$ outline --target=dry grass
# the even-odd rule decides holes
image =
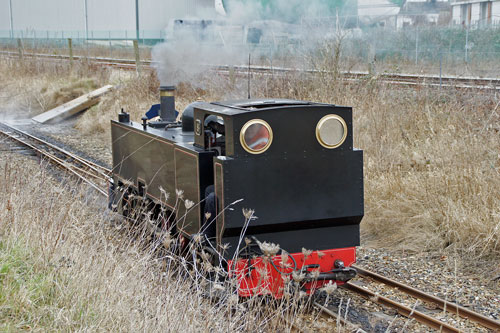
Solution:
[[[30,116],[37,114],[69,101],[109,82],[109,72],[82,62],[77,62],[71,67],[64,63],[50,62],[43,62],[30,59],[21,60],[1,58],[0,63],[0,68],[2,75],[0,82],[0,90],[3,96],[2,100],[4,109],[9,105],[16,108],[16,112],[23,110],[28,112]]]
[[[149,332],[250,331],[290,331],[292,322],[299,321],[311,300],[290,284],[290,290],[281,302],[262,297],[237,299],[234,278],[212,282],[206,279],[205,269],[213,273],[215,269],[203,260],[194,265],[189,262],[189,257],[201,252],[193,245],[187,258],[156,248],[158,244],[148,241],[147,233],[115,220],[103,207],[102,198],[84,186],[76,185],[73,180],[63,178],[56,181],[45,166],[23,158],[4,155],[0,162],[0,185],[2,189],[0,207],[0,331],[14,331],[28,329],[38,331],[145,331]]]
[[[264,97],[276,96],[319,101],[354,106],[355,145],[365,151],[365,193],[366,213],[362,225],[363,239],[388,247],[393,246],[418,250],[437,250],[446,248],[471,255],[496,257],[500,252],[500,194],[498,190],[500,183],[499,96],[491,92],[468,91],[449,89],[399,89],[374,80],[347,85],[327,76],[317,77],[311,80],[301,78],[297,75],[262,85],[258,95]]]
[[[0,330],[14,331],[24,329],[65,331],[69,330],[142,331],[239,331],[290,330],[290,323],[304,312],[308,300],[296,301],[300,294],[292,294],[286,302],[274,303],[265,298],[255,298],[244,304],[236,302],[230,281],[219,298],[208,295],[205,281],[178,257],[160,257],[140,240],[131,241],[127,230],[105,213],[101,201],[83,187],[74,187],[72,182],[54,182],[45,168],[7,157],[0,161],[0,222]],[[355,145],[365,151],[365,188],[366,214],[362,224],[364,244],[420,250],[453,251],[466,257],[498,260],[500,252],[500,139],[499,96],[488,92],[471,92],[448,89],[398,89],[373,79],[358,83],[346,84],[329,75],[309,77],[297,73],[284,76],[252,79],[252,96],[302,99],[354,106]],[[123,106],[137,121],[151,105],[158,102],[158,79],[146,71],[138,77],[131,73],[113,72],[78,63],[71,71],[66,65],[1,60],[1,96],[12,96],[13,90],[19,93],[11,100],[29,110],[42,110],[46,104],[42,98],[47,91],[55,91],[87,77],[98,86],[108,83],[119,84],[121,88],[103,98],[103,102],[80,117],[76,125],[81,132],[109,140],[109,119],[114,119]],[[207,74],[197,87],[186,83],[178,86],[178,109],[199,98],[210,101],[246,97],[246,78],[228,78]],[[43,92],[43,86],[54,87]]]
[[[52,87],[53,91],[49,91],[49,88],[45,86],[41,88],[40,92],[43,98],[43,110],[49,110],[55,107],[63,104],[96,89],[97,85],[93,79],[77,79],[76,77],[72,77],[69,82],[67,82],[58,89],[53,89],[56,87]]]
[[[361,82],[348,84],[337,80],[338,73],[334,75],[325,74],[314,77],[293,73],[289,75],[252,79],[252,97],[278,97],[319,101],[354,106],[355,145],[365,151],[365,187],[366,213],[362,226],[365,241],[413,249],[447,249],[486,257],[500,253],[500,195],[497,189],[500,185],[499,96],[489,92],[423,88],[417,89],[396,88],[380,82],[375,78]],[[137,121],[151,105],[158,102],[158,81],[155,75],[145,71],[140,76],[112,73],[107,76],[122,88],[104,98],[103,103],[88,112],[79,119],[77,127],[86,134],[99,135],[109,142],[109,119],[114,119],[122,106]],[[223,77],[208,73],[195,86],[186,83],[179,86],[177,104],[178,109],[199,98],[210,101],[215,100],[246,97],[246,77]],[[319,69],[331,67],[330,62],[308,57],[304,61],[311,61]],[[89,72],[89,77],[106,77],[105,75]]]

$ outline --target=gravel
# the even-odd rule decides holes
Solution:
[[[483,262],[484,267],[477,266],[477,263],[468,262],[465,258],[458,255],[450,255],[445,253],[427,252],[418,253],[399,250],[380,249],[360,247],[358,251],[358,265],[376,272],[393,279],[465,307],[496,320],[500,319],[500,281],[494,279],[494,269],[498,267],[498,262],[493,259],[489,262]],[[483,328],[439,311],[435,311],[433,315],[454,326],[460,327],[465,331],[488,331]],[[380,287],[377,291],[382,295],[390,297],[400,301],[405,301],[407,306],[414,307],[415,299],[400,296],[392,289]],[[427,313],[432,312],[425,307],[419,308]]]

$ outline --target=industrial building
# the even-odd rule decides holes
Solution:
[[[200,18],[205,19],[219,18],[226,14],[231,15],[231,8],[239,8],[234,4],[248,3],[249,0],[90,0],[0,0],[0,38],[45,38],[50,39],[73,38],[118,40],[122,39],[163,40],[168,33],[166,27],[176,19]],[[341,13],[357,26],[381,26],[397,29],[419,25],[460,25],[472,27],[500,26],[500,0],[406,0],[401,4],[391,0],[345,0]],[[252,3],[260,4],[269,15],[269,9],[274,9],[273,17],[260,17],[256,20],[280,20],[294,24],[306,22],[303,17],[293,16],[290,20],[290,14],[296,14],[297,8],[292,6],[294,10],[288,11],[288,7],[270,6],[271,0],[252,0]],[[324,10],[322,19],[335,19],[334,8],[329,12]],[[316,0],[321,4],[332,7],[335,2],[329,0]],[[242,26],[249,23],[242,21]]]
[[[451,0],[452,12],[452,20],[454,24],[459,24],[465,26],[496,26],[500,25],[500,0],[487,1],[475,0],[469,0],[465,1],[461,0]]]
[[[13,34],[17,37],[25,36],[42,38],[47,36],[64,37],[69,37],[108,38],[135,38],[138,32],[142,38],[156,38],[160,35],[170,21],[175,18],[183,18],[200,15],[215,15],[215,5],[214,0],[122,0],[0,0],[0,37],[8,37]],[[38,32],[38,36],[32,36]]]

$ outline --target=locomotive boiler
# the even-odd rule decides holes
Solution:
[[[261,99],[217,102],[195,102],[188,106],[181,115],[181,121],[176,120],[174,87],[160,87],[160,103],[147,112],[141,123],[132,122],[127,112],[120,113],[118,121],[111,120],[113,161],[113,185],[110,204],[124,215],[131,215],[134,199],[140,198],[153,216],[164,215],[163,222],[186,243],[201,234],[221,258],[229,274],[238,278],[239,294],[243,296],[266,294],[280,295],[286,276],[297,277],[303,287],[309,292],[331,281],[340,284],[354,277],[357,272],[349,266],[356,261],[356,247],[360,241],[359,226],[364,213],[363,184],[363,151],[353,148],[352,107],[283,99]],[[283,251],[266,253],[265,245],[271,245]]]

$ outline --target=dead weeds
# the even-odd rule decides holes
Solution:
[[[251,83],[252,98],[292,98],[353,106],[355,146],[364,150],[366,214],[362,224],[364,239],[373,243],[419,250],[447,249],[486,257],[500,253],[500,183],[499,95],[489,91],[472,91],[449,88],[402,88],[389,85],[374,78],[359,82],[346,82],[337,74],[320,73],[314,76],[297,73],[263,77],[253,76]],[[76,127],[87,135],[97,135],[109,141],[109,119],[115,119],[122,108],[131,114],[133,120],[139,120],[151,105],[159,102],[158,81],[154,73],[145,71],[139,76],[127,74],[118,81],[119,89],[105,96],[100,104],[81,116]],[[189,103],[200,98],[209,101],[247,97],[247,77],[228,77],[208,72],[195,83],[183,83],[178,86],[177,108],[181,110]],[[58,69],[52,72],[48,69],[41,72],[21,70],[23,81],[29,88],[29,79],[45,80],[62,73]],[[103,75],[91,72],[84,77],[96,78],[96,84],[103,84]],[[5,68],[15,67],[20,65],[12,63]],[[115,73],[107,77],[116,77]]]

